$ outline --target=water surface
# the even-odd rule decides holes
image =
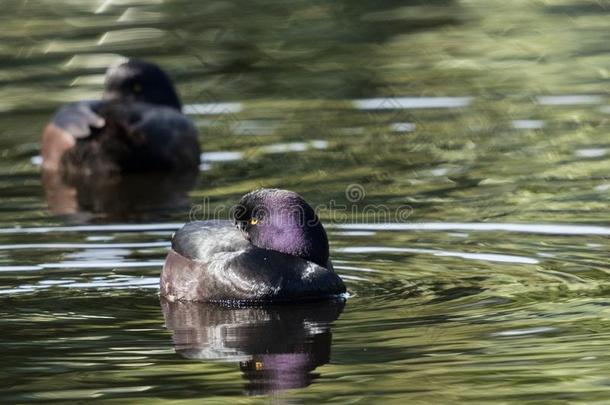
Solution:
[[[610,396],[609,249],[610,156],[607,4],[591,1],[491,1],[289,2],[108,0],[91,3],[34,0],[4,3],[0,40],[0,298],[2,403],[166,401],[224,403],[467,403],[605,403]],[[224,213],[243,193],[261,186],[293,189],[315,205],[329,232],[333,262],[350,290],[348,301],[284,307],[235,308],[166,304],[158,298],[158,277],[172,232],[187,221]],[[125,55],[156,60],[170,71],[186,104],[185,110],[198,125],[204,155],[199,178],[142,177],[65,186],[60,179],[40,175],[38,137],[52,111],[64,102],[99,96],[105,67]]]

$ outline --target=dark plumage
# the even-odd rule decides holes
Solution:
[[[173,236],[171,250],[168,255],[161,276],[161,295],[169,300],[204,301],[233,301],[244,302],[306,300],[328,298],[345,292],[344,284],[334,271],[329,257],[327,236],[313,209],[297,194],[289,191],[272,189],[261,189],[245,195],[233,212],[233,221],[199,221],[188,223]]]
[[[42,145],[43,169],[78,176],[96,174],[111,174],[141,172],[178,172],[199,170],[200,152],[196,129],[190,119],[182,114],[179,98],[167,74],[155,64],[136,60],[129,61],[108,69],[103,99],[96,101],[83,101],[62,107],[43,131]]]

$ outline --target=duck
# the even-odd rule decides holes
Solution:
[[[169,76],[162,68],[153,63],[136,59],[127,59],[108,68],[105,78],[104,92],[101,100],[86,100],[65,105],[58,110],[43,131],[41,143],[42,167],[43,171],[57,172],[70,176],[99,176],[129,173],[156,172],[198,172],[200,161],[200,149],[196,127],[191,120],[182,113],[182,104]]]
[[[262,188],[245,194],[231,212],[231,220],[190,221],[174,234],[160,277],[160,296],[171,302],[180,301],[216,302],[234,304],[319,300],[341,297],[346,291],[344,283],[334,270],[329,254],[329,243],[325,229],[312,207],[299,194],[287,190]]]

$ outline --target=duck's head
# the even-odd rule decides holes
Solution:
[[[329,256],[329,247],[326,233],[313,208],[298,194],[290,191],[275,189],[260,189],[244,195],[233,211],[234,222],[248,240],[255,246],[300,257],[324,267],[327,267]]]
[[[172,107],[181,110],[181,104],[176,91],[168,75],[157,64],[134,59],[129,60],[110,67],[106,73],[104,99],[107,100],[132,101],[144,102]]]

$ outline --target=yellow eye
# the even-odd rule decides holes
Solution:
[[[258,219],[254,218],[251,218],[249,222],[250,225],[256,225],[258,223]]]

